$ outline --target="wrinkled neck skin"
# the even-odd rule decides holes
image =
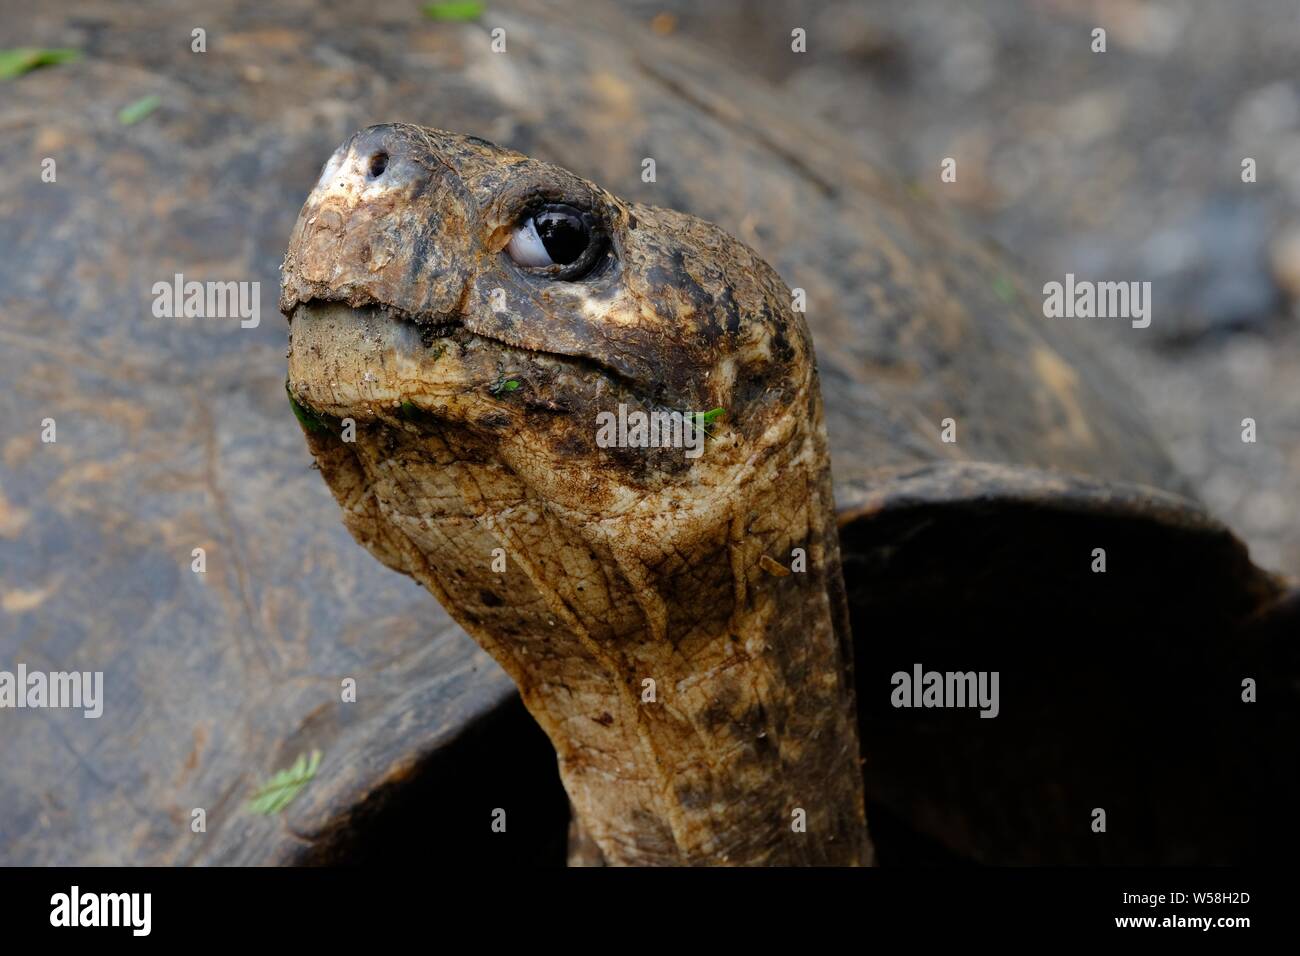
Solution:
[[[353,534],[383,561],[422,582],[513,678],[527,707],[555,745],[562,779],[583,828],[612,865],[866,865],[873,858],[864,819],[849,640],[820,398],[812,369],[797,397],[750,442],[727,441],[726,429],[708,443],[687,484],[673,481],[593,504],[585,498],[580,474],[525,429],[476,427],[486,416],[482,396],[430,388],[427,371],[409,400],[369,402],[367,394],[299,393],[317,409],[356,417],[356,442],[344,443],[328,428],[307,435]],[[374,327],[345,352],[373,369],[400,370],[404,359],[379,339],[393,326]],[[294,354],[303,355],[344,333],[299,312],[294,329]],[[472,378],[473,347],[448,347],[435,364],[454,382]],[[530,381],[547,376],[546,359],[538,356]],[[363,380],[343,368],[340,383]],[[410,415],[412,405],[435,414]]]

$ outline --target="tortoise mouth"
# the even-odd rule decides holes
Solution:
[[[382,307],[353,307],[341,302],[311,301],[299,305],[292,316],[287,389],[292,405],[319,460],[321,452],[361,452],[361,444],[393,460],[408,454],[419,460],[452,446],[475,460],[496,460],[516,469],[523,462],[549,461],[555,474],[601,474],[621,482],[673,482],[691,471],[710,437],[727,447],[714,427],[688,433],[687,424],[702,428],[696,418],[710,409],[667,400],[603,366],[575,356],[519,347],[457,323],[401,320]],[[632,418],[648,423],[641,437],[634,436]],[[656,441],[648,422],[659,425]]]
[[[646,385],[596,357],[538,348],[472,327],[460,313],[420,315],[383,303],[355,305],[341,300],[313,299],[298,303],[286,314],[290,324],[289,387],[294,400],[318,413],[335,417],[368,417],[385,407],[418,409],[436,415],[450,397],[463,400],[476,391],[498,401],[510,397],[513,405],[553,413],[567,410],[567,403],[542,383],[584,381],[597,392],[616,393],[628,402],[650,401]]]
[[[488,436],[492,443],[509,435],[543,437],[554,443],[562,431],[568,455],[595,453],[598,416],[621,406],[652,407],[645,388],[600,363],[581,357],[529,348],[471,329],[457,317],[415,318],[385,306],[352,306],[340,301],[308,300],[292,310],[287,389],[300,419],[308,430],[339,435],[342,420],[411,429],[425,425],[466,429]]]

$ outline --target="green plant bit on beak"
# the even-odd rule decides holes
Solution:
[[[403,400],[400,405],[399,410],[399,417],[405,421],[418,422],[422,420],[427,421],[431,418],[430,413],[418,406],[410,400]]]
[[[725,410],[722,407],[718,407],[705,412],[697,412],[691,413],[696,428],[703,428],[706,437],[712,437],[712,432],[709,426],[724,415]]]
[[[290,389],[289,382],[285,381],[285,389],[292,409],[301,426],[308,431],[314,432],[327,430],[326,425],[310,410],[298,402]]]
[[[489,387],[490,394],[497,395],[506,392],[512,392],[516,390],[520,387],[520,382],[514,378],[507,380],[500,380]]]

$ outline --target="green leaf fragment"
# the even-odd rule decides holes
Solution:
[[[123,125],[132,125],[144,119],[158,108],[162,102],[161,96],[154,94],[142,98],[133,102],[120,110],[117,116],[119,123]]]
[[[997,275],[993,281],[993,288],[996,294],[1006,303],[1011,304],[1015,302],[1016,298],[1016,291],[1014,285],[1010,279],[1003,275]]]
[[[431,19],[442,21],[467,21],[477,19],[485,10],[485,4],[476,0],[446,0],[446,2],[437,2],[427,4],[421,9],[425,16]]]
[[[289,769],[281,770],[276,773],[256,791],[249,803],[249,810],[262,815],[272,815],[279,812],[295,799],[301,791],[315,776],[322,756],[319,751],[312,751],[310,758],[301,754]]]
[[[520,381],[513,379],[500,381],[490,387],[491,393],[495,395],[504,392],[511,392],[517,390],[520,386]]]
[[[301,426],[307,431],[314,432],[327,430],[326,425],[310,410],[297,401],[289,388],[289,384],[286,380],[285,388],[292,409]]]
[[[725,411],[722,407],[718,407],[705,412],[695,412],[690,414],[696,428],[703,429],[706,436],[711,437],[712,432],[709,426],[723,416]]]
[[[15,78],[40,67],[75,61],[80,58],[80,51],[73,49],[30,48],[17,48],[0,51],[0,79]]]

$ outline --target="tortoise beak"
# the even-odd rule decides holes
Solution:
[[[396,319],[388,310],[369,306],[354,308],[345,303],[312,301],[296,306],[292,320],[288,367],[289,392],[297,402],[319,413],[335,418],[351,417],[357,420],[406,420],[414,411],[441,412],[441,417],[458,418],[479,404],[481,394],[497,376],[496,349],[482,348],[466,352],[439,330]]]
[[[437,154],[414,127],[387,125],[371,127],[357,133],[332,154],[304,205],[293,230],[282,271],[281,311],[290,318],[298,305],[312,300],[345,302],[352,306],[383,305],[413,320],[443,322],[457,315],[469,283],[475,259],[470,238],[471,206],[465,185],[450,167],[436,160]]]

